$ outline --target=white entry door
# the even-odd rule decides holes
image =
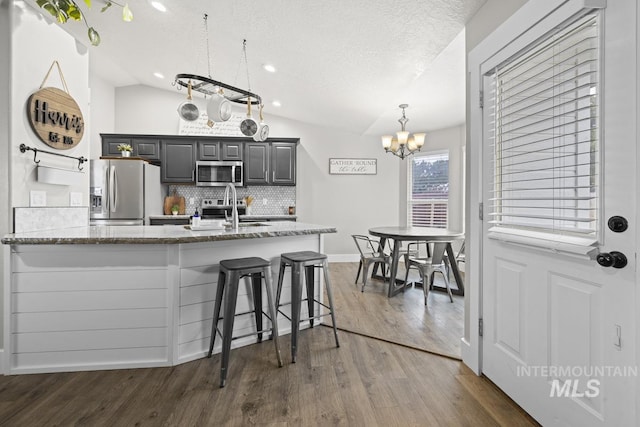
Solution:
[[[578,1],[555,2],[530,0],[543,6],[553,3],[544,19],[536,23],[526,23],[527,18],[519,15],[524,33],[517,35],[484,64],[483,150],[482,329],[482,372],[544,426],[636,426],[640,420],[636,412],[636,271],[637,89],[636,49],[637,9],[636,0],[614,0],[585,18],[585,10],[577,7]],[[601,266],[594,257],[599,253],[601,264],[623,263],[620,254],[627,255],[625,267]]]

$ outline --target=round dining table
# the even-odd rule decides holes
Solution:
[[[452,289],[452,293],[456,295],[464,295],[464,287],[463,280],[457,265],[456,258],[451,242],[464,239],[464,233],[441,228],[385,226],[386,227],[377,227],[369,229],[369,234],[380,238],[380,251],[384,250],[388,239],[393,240],[392,258],[388,294],[389,298],[404,290],[406,285],[403,279],[396,279],[399,259],[399,253],[402,242],[410,241],[443,242],[447,242],[446,251],[457,286],[457,289]],[[373,270],[372,275],[375,275],[377,271],[377,264]],[[432,285],[435,289],[440,290],[438,286]]]

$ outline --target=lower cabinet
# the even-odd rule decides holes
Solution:
[[[161,151],[161,181],[164,183],[195,183],[196,144],[192,142],[179,140],[175,141],[169,140],[163,140]]]

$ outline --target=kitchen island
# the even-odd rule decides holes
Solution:
[[[114,226],[82,227],[6,235],[3,239],[5,271],[4,284],[4,374],[170,366],[204,357],[208,349],[219,264],[222,259],[256,256],[271,260],[275,283],[281,253],[302,250],[323,251],[323,234],[336,232],[335,228],[287,221],[242,224],[237,231],[228,229],[220,230],[192,231],[180,226]],[[234,336],[256,330],[253,316],[239,316],[234,325]],[[248,311],[252,306],[248,285],[240,287],[237,312]],[[289,332],[292,327],[283,315],[278,318],[280,334]],[[233,341],[233,347],[255,343],[255,336]],[[290,280],[286,277],[283,288],[283,302],[289,302]],[[315,298],[322,300],[322,285],[318,277]],[[220,350],[221,340],[216,340],[215,353]]]

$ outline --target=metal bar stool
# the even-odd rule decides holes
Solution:
[[[328,272],[327,255],[310,251],[301,251],[281,254],[276,301],[276,310],[292,322],[292,332],[291,349],[292,363],[296,363],[297,343],[299,326],[302,321],[310,320],[310,326],[313,327],[315,319],[330,315],[332,320],[336,346],[340,347],[337,333],[331,285]],[[329,307],[314,298],[314,274],[315,268],[321,268],[324,273],[324,277],[329,303]],[[281,293],[285,270],[287,266],[291,267],[291,303],[280,304]],[[302,267],[306,270],[307,304],[309,317],[305,319],[300,319],[302,300]],[[329,309],[329,314],[314,316],[314,302]],[[292,305],[291,318],[281,311],[280,307],[288,304]]]
[[[272,292],[271,266],[269,261],[258,257],[221,260],[215,302],[209,351],[207,357],[211,357],[215,341],[216,333],[220,333],[223,340],[222,347],[221,372],[220,377],[220,388],[225,386],[232,339],[237,339],[256,334],[258,335],[258,342],[262,341],[263,328],[262,323],[262,315],[266,316],[271,322],[271,328],[266,330],[272,332],[279,367],[283,366],[278,340],[277,319],[277,313]],[[249,314],[253,312],[235,313],[239,283],[241,278],[251,276],[254,305],[254,311],[257,332],[232,337],[235,316]],[[265,314],[262,309],[262,296],[261,287],[262,279],[264,279],[270,315]],[[220,317],[220,311],[224,294],[224,312],[222,333],[217,326]]]

